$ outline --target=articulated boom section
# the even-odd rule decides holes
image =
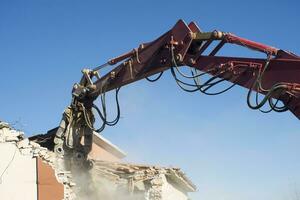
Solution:
[[[264,112],[274,111],[281,112],[289,110],[300,119],[300,57],[285,51],[236,36],[232,34],[218,31],[208,32],[202,32],[194,22],[187,25],[180,19],[173,28],[152,42],[145,43],[125,54],[110,60],[105,64],[90,70],[83,70],[83,77],[80,83],[74,85],[72,103],[65,112],[56,139],[58,153],[71,152],[79,160],[86,157],[91,148],[91,140],[94,129],[94,116],[91,108],[95,108],[104,124],[96,131],[102,131],[106,125],[111,126],[117,124],[120,114],[118,99],[118,94],[120,87],[145,78],[153,83],[161,76],[163,72],[169,69],[179,87],[188,92],[199,92],[210,95],[221,94],[236,85],[242,86],[248,89],[247,102],[250,108],[260,110]],[[233,44],[248,48],[252,50],[261,52],[266,54],[266,59],[215,56],[225,44]],[[112,121],[108,121],[106,116],[105,93],[115,88],[118,108],[118,117]],[[219,92],[211,92],[212,88],[224,81],[230,81],[232,85]],[[101,78],[98,73],[102,68],[121,63]],[[101,110],[93,104],[94,100],[100,96],[102,101]],[[219,43],[207,54],[203,54],[215,40]],[[187,75],[180,70],[184,66],[190,67],[191,73]],[[265,104],[269,104],[269,110],[261,110]],[[79,142],[85,135],[85,145]],[[200,81],[204,76],[209,76],[205,81]],[[157,74],[155,80],[148,77]],[[278,101],[282,101],[279,107]],[[258,93],[263,94],[261,98]],[[97,80],[93,81],[94,76]]]

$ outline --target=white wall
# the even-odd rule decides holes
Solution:
[[[162,194],[163,200],[188,200],[188,198],[187,194],[184,193],[176,188],[171,184],[168,182],[165,176],[162,177],[164,184],[163,182],[162,189]]]
[[[29,156],[25,156],[20,154],[19,149],[12,143],[0,143],[0,200],[37,200],[36,165],[36,159]],[[4,169],[8,166],[7,170]],[[1,178],[1,174],[4,173]]]

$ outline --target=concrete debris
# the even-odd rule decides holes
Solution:
[[[17,147],[20,149],[27,148],[29,147],[29,139],[27,138],[23,140],[22,140],[17,143]]]
[[[9,125],[9,124],[4,122],[0,121],[0,129],[7,128],[11,127]]]
[[[15,142],[19,141],[19,140],[24,138],[24,134],[23,132],[12,129],[8,124],[0,121],[0,142]]]
[[[93,160],[94,165],[93,169],[106,174],[114,174],[118,180],[121,179],[132,177],[134,181],[138,181],[151,180],[158,175],[163,174],[171,180],[181,185],[184,189],[188,191],[192,191],[196,190],[196,187],[187,177],[181,170],[180,168],[170,167],[164,167],[148,165],[142,165],[126,163],[114,162],[109,162],[105,161]],[[155,185],[158,182],[154,182]]]
[[[105,184],[115,186],[116,189],[123,192],[121,196],[113,196],[109,198],[116,200],[123,199],[126,195],[130,194],[134,196],[134,198],[130,198],[128,199],[149,200],[174,200],[176,199],[181,200],[187,199],[187,192],[193,192],[197,189],[191,182],[184,174],[179,168],[166,168],[155,166],[130,164],[126,163],[112,162],[93,160],[94,165],[90,172],[93,177],[93,181],[98,182],[99,187],[104,184],[99,182],[104,178],[111,183],[109,184]],[[171,192],[173,194],[177,192],[183,195],[177,195],[179,198],[169,197]],[[118,194],[118,192],[111,192],[114,194]],[[96,184],[94,183],[88,183],[91,184]]]

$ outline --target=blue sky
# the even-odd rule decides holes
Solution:
[[[300,18],[299,9],[299,1],[205,1],[84,1],[70,0],[10,1],[0,0],[0,60],[1,78],[0,119],[13,123],[19,121],[16,125],[30,135],[44,132],[58,125],[63,111],[70,101],[72,84],[80,80],[82,68],[96,66],[135,47],[140,43],[153,40],[171,28],[178,19],[197,22],[204,31],[218,29],[300,54],[299,46],[300,40],[297,36],[300,30],[297,24]],[[300,123],[290,112],[265,114],[249,109],[246,104],[246,90],[238,87],[222,95],[213,97],[182,92],[177,86],[169,73],[165,73],[161,80],[153,84],[143,80],[125,87],[120,92],[122,117],[118,125],[104,130],[103,135],[128,153],[128,161],[181,167],[198,187],[198,192],[192,195],[192,199],[219,200],[268,200],[295,199],[296,194],[300,189],[299,131]],[[257,56],[252,52],[226,48],[223,54],[235,56]]]

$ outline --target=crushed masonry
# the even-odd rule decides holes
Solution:
[[[131,179],[135,182],[147,181],[151,180],[154,185],[160,185],[160,181],[156,178],[160,175],[165,175],[169,179],[175,182],[177,179],[177,184],[181,184],[182,188],[188,191],[195,191],[196,187],[186,176],[179,168],[169,168],[157,166],[145,165],[132,164],[116,162],[109,162],[105,161],[93,160],[94,166],[92,170],[96,171],[100,174],[106,177],[110,177],[116,180],[127,179],[127,180]]]
[[[34,158],[40,158],[45,163],[52,167],[55,173],[56,178],[59,183],[63,184],[64,188],[64,200],[86,199],[127,200],[188,200],[187,193],[196,191],[196,187],[185,175],[179,168],[166,168],[157,166],[132,164],[116,162],[112,162],[96,160],[92,160],[93,166],[90,170],[84,170],[76,168],[66,170],[64,159],[58,156],[53,152],[37,143],[25,138],[23,132],[15,130],[6,123],[0,121],[0,143],[11,143],[16,145],[22,155],[32,156]],[[178,196],[169,198],[170,194]]]

